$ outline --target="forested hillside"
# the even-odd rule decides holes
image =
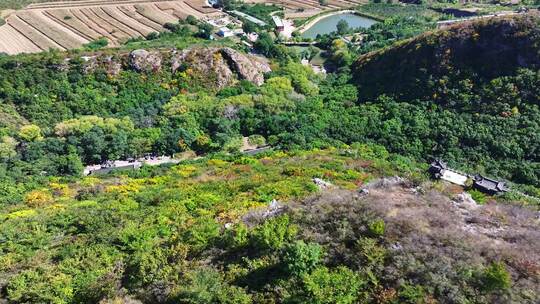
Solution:
[[[443,30],[429,32],[414,38],[400,42],[390,47],[361,56],[353,65],[354,82],[360,86],[360,99],[372,99],[382,94],[392,95],[406,101],[417,99],[433,100],[439,103],[446,101],[445,106],[460,106],[459,102],[452,100],[458,97],[441,94],[433,96],[441,85],[436,80],[446,79],[445,84],[448,89],[453,88],[461,92],[464,87],[458,87],[459,82],[468,81],[477,87],[497,77],[515,75],[519,69],[538,69],[540,65],[540,21],[537,15],[519,17],[487,19],[460,23]]]
[[[274,71],[266,74],[266,82],[260,86],[234,75],[222,53],[192,51],[174,64],[176,69],[173,73],[170,55],[166,55],[159,69],[148,61],[143,68],[130,65],[127,54],[122,56],[101,55],[89,63],[75,56],[67,62],[60,53],[0,58],[0,95],[4,106],[0,109],[1,143],[3,201],[13,201],[37,185],[28,182],[28,178],[40,180],[40,175],[79,175],[83,165],[141,156],[148,152],[166,155],[189,151],[201,154],[221,151],[238,151],[242,136],[261,136],[274,147],[288,149],[323,147],[360,142],[374,142],[390,150],[425,162],[435,157],[442,157],[458,168],[507,179],[524,185],[520,188],[532,195],[537,195],[540,182],[539,150],[540,142],[539,82],[540,74],[536,65],[539,40],[537,17],[481,22],[436,32],[363,57],[352,66],[353,72],[345,65],[339,71],[324,78],[292,60],[288,54],[272,65]],[[471,39],[479,39],[479,45],[488,46],[498,55],[484,62]],[[341,56],[346,50],[337,43],[332,56]],[[441,53],[449,56],[445,63],[429,65],[423,61],[442,62]],[[471,65],[470,69],[463,67],[460,58],[466,58]],[[445,49],[430,56],[428,52],[439,46]],[[483,73],[488,67],[493,67],[493,72]],[[392,75],[404,75],[402,80]],[[225,85],[215,87],[216,81]],[[504,51],[496,51],[496,44]],[[498,30],[505,36],[495,35]],[[483,62],[474,64],[475,59]]]
[[[540,21],[536,15],[517,18],[500,18],[459,24],[448,29],[424,34],[419,37],[398,43],[392,47],[364,55],[352,65],[353,75],[352,81],[357,84],[360,104],[382,97],[400,102],[403,107],[395,112],[385,112],[398,132],[402,132],[401,123],[410,126],[411,119],[417,127],[407,130],[408,143],[389,142],[393,151],[423,155],[439,155],[452,161],[458,166],[482,168],[491,173],[519,182],[539,185],[540,170],[538,149],[540,141],[539,135],[540,75]],[[390,140],[383,134],[377,134],[378,141],[382,143]],[[409,146],[411,142],[423,142],[418,148]],[[412,110],[418,114],[405,114]]]

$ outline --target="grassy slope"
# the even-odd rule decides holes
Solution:
[[[377,177],[398,174],[419,182],[425,181],[423,168],[378,148],[358,146],[354,149],[295,152],[288,154],[277,152],[261,157],[222,157],[208,158],[167,168],[145,168],[129,175],[118,173],[112,176],[84,178],[70,181],[52,178],[47,188],[28,193],[22,203],[0,209],[0,275],[7,286],[2,296],[16,302],[96,302],[102,298],[128,295],[153,303],[167,299],[201,302],[200,288],[212,288],[214,297],[226,288],[248,292],[253,302],[264,302],[261,297],[311,302],[318,296],[303,288],[302,279],[284,273],[279,247],[296,239],[320,243],[326,254],[323,264],[332,267],[344,265],[353,269],[355,278],[369,268],[373,282],[363,285],[363,290],[378,295],[382,289],[395,299],[409,299],[401,279],[414,283],[421,297],[449,302],[469,297],[485,303],[494,299],[491,294],[478,296],[473,293],[474,279],[469,275],[503,256],[516,283],[511,292],[502,296],[520,300],[535,297],[533,276],[525,273],[529,264],[517,264],[526,254],[535,252],[533,212],[489,205],[485,212],[469,210],[479,222],[468,225],[480,231],[493,229],[492,223],[505,218],[504,225],[515,227],[517,243],[508,244],[502,239],[493,250],[493,241],[482,233],[469,235],[461,229],[465,219],[447,198],[459,192],[442,185],[428,186],[416,195],[409,184],[394,186],[383,184],[372,187],[368,196],[358,200],[354,190]],[[290,217],[292,238],[273,239],[273,234],[263,234],[276,242],[277,248],[259,243],[261,215],[273,198],[291,207],[284,212]],[[378,218],[386,223],[385,238],[378,239],[366,231],[366,225]],[[217,271],[221,281],[218,286],[205,280],[193,282],[192,275]],[[312,180],[315,176],[331,182],[337,187],[323,191],[320,197]],[[250,226],[247,236],[242,233],[240,221]],[[536,263],[536,256],[527,255],[525,263]],[[402,249],[397,252],[390,249],[397,240]],[[350,285],[343,291],[356,296]],[[229,222],[235,226],[229,231],[224,228]],[[512,220],[517,211],[521,221]],[[487,258],[478,252],[489,252]],[[457,290],[448,294],[448,288]]]

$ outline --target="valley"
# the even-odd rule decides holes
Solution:
[[[345,0],[257,1],[146,0],[0,1],[6,23],[0,27],[0,303],[199,304],[302,303],[331,304],[540,303],[540,24],[539,1],[454,3],[431,1],[413,3]]]

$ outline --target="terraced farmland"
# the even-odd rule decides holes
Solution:
[[[165,23],[176,22],[190,15],[200,18],[222,14],[220,12],[208,6],[205,0],[81,0],[79,1],[61,1],[32,4],[23,9],[12,13],[6,18],[6,24],[0,27],[0,52],[11,54],[39,52],[50,48],[64,50],[78,48],[84,44],[103,37],[109,40],[109,45],[115,46],[126,40],[147,35],[152,32],[163,31]]]
[[[282,7],[285,9],[285,16],[288,18],[306,18],[327,10],[342,9],[352,8],[359,5],[370,2],[367,0],[327,0],[325,5],[320,4],[319,0],[246,0],[247,3],[272,3]],[[193,0],[193,2],[199,2],[205,0]]]

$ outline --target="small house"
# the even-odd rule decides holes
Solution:
[[[468,177],[467,175],[460,173],[454,170],[448,168],[447,164],[445,162],[438,160],[434,160],[436,161],[432,162],[428,171],[431,173],[434,178],[439,179],[445,180],[454,184],[462,186],[466,186],[466,184]]]
[[[474,176],[473,183],[473,188],[490,195],[494,195],[504,193],[509,191],[509,189],[506,185],[505,182],[485,177],[479,174]]]
[[[217,34],[222,37],[224,38],[234,36],[234,32],[228,28],[227,27],[223,27],[221,28],[220,28]]]
[[[274,22],[276,31],[281,32],[283,32],[285,28],[284,25],[283,20],[278,16],[272,16],[273,22]]]

